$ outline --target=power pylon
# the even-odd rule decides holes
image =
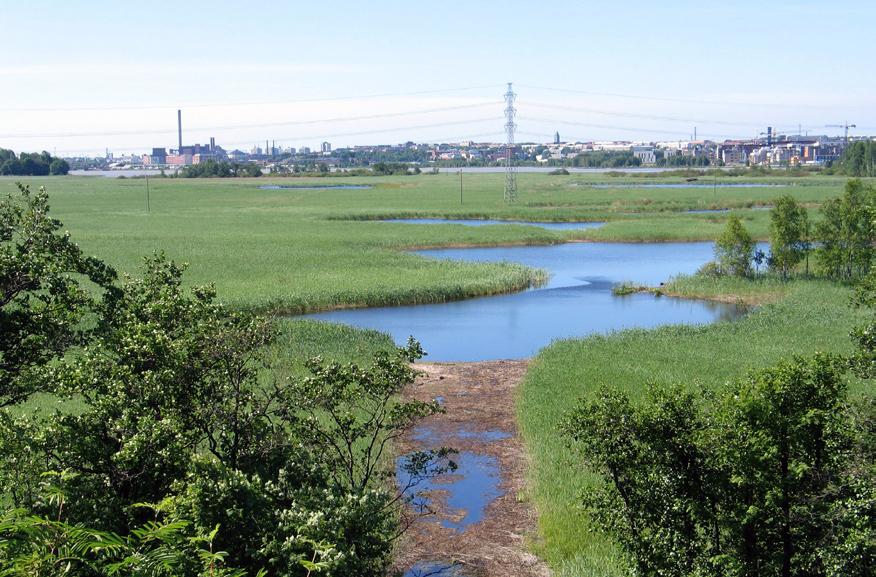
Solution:
[[[516,111],[514,107],[514,103],[516,96],[512,88],[512,83],[509,82],[507,91],[504,97],[506,102],[505,115],[506,119],[505,128],[506,133],[505,168],[505,172],[506,178],[504,192],[504,200],[509,203],[517,201],[517,189],[516,168],[513,161],[514,133],[516,127],[514,120]]]

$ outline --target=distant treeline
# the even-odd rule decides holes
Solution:
[[[45,151],[41,153],[22,153],[18,156],[13,150],[5,149],[0,149],[0,175],[31,176],[60,175],[65,175],[70,171],[70,166],[65,160],[54,157]]]
[[[843,154],[837,163],[832,167],[832,171],[838,174],[842,174],[855,177],[871,177],[876,176],[876,142],[872,141],[856,141],[846,148]]]
[[[632,151],[590,151],[582,153],[562,163],[567,166],[595,168],[610,168],[637,167],[643,165],[641,160]],[[682,167],[700,167],[709,166],[710,160],[703,156],[687,156],[677,155],[665,159],[661,151],[657,151],[655,166]]]
[[[202,163],[184,167],[179,173],[179,177],[186,178],[218,178],[241,177],[259,177],[263,175],[260,167],[253,163],[222,162],[212,160],[208,160]]]

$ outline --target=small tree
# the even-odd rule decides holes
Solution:
[[[787,279],[790,273],[797,264],[801,262],[808,252],[809,221],[806,209],[797,203],[791,195],[783,195],[776,200],[774,207],[771,211],[770,236],[771,264],[774,269],[780,272],[783,279]]]
[[[725,230],[716,242],[714,251],[719,272],[726,275],[747,277],[751,275],[752,271],[751,263],[753,258],[755,243],[752,237],[744,227],[739,217],[732,213],[728,220]]]
[[[823,219],[816,226],[816,239],[820,244],[816,252],[817,261],[821,271],[830,277],[841,280],[851,280],[859,278],[868,272],[874,255],[873,245],[876,240],[876,228],[874,228],[874,198],[876,194],[872,186],[865,186],[861,180],[855,179],[848,182],[842,197],[830,199],[822,204]]]

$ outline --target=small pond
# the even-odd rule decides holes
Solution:
[[[451,458],[458,468],[454,471],[433,479],[424,479],[414,483],[406,469],[404,456],[397,461],[396,472],[398,484],[402,487],[412,485],[416,493],[413,505],[416,510],[424,510],[428,507],[434,507],[432,495],[438,492],[443,494],[444,509],[453,516],[440,516],[438,520],[444,528],[463,531],[468,527],[481,521],[488,505],[503,494],[499,486],[501,480],[498,460],[494,456],[467,451],[462,451]]]
[[[510,261],[548,270],[552,275],[545,286],[517,293],[436,304],[329,311],[304,316],[311,319],[342,323],[387,332],[401,345],[411,334],[421,341],[429,361],[474,361],[531,357],[554,340],[638,327],[647,328],[668,324],[698,324],[737,318],[745,310],[730,304],[637,294],[620,297],[611,293],[613,285],[625,281],[654,286],[680,273],[691,274],[713,257],[713,243],[571,243],[558,245],[424,250],[417,253],[427,257],[482,262]]]
[[[488,220],[466,219],[413,218],[409,219],[384,219],[379,222],[384,222],[410,224],[453,224],[467,226],[512,225],[518,225],[533,226],[551,230],[575,230],[601,227],[605,222],[548,222],[526,221]]]
[[[281,185],[272,184],[259,186],[259,189],[264,190],[352,190],[369,189],[373,188],[372,185]]]
[[[457,563],[430,561],[420,561],[404,573],[402,577],[464,577],[461,567]]]
[[[674,189],[707,188],[715,188],[716,186],[714,182],[707,182],[705,179],[701,182],[658,183],[629,183],[607,184],[587,184],[585,183],[575,184],[575,186],[600,189]],[[718,183],[717,188],[777,188],[790,186],[786,184],[770,183]]]

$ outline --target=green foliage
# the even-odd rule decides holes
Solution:
[[[725,230],[716,241],[714,250],[716,262],[719,272],[726,275],[745,277],[751,276],[752,270],[751,264],[754,253],[755,242],[743,225],[738,215],[732,213],[728,218]]]
[[[67,520],[65,485],[75,478],[75,473],[45,473],[40,492],[53,511],[51,518],[34,515],[23,509],[7,509],[0,518],[0,574],[11,577],[47,577],[84,575],[106,577],[174,577],[185,574],[200,577],[245,577],[247,572],[225,566],[226,552],[214,550],[213,542],[219,530],[218,526],[207,532],[193,534],[190,530],[190,523],[166,514],[164,507],[137,503],[136,508],[150,511],[156,517],[122,535],[72,523]],[[257,577],[264,577],[260,570]]]
[[[831,278],[843,280],[852,280],[862,277],[869,271],[873,259],[876,230],[874,226],[876,191],[871,185],[866,185],[859,179],[847,181],[843,196],[825,201],[821,207],[822,220],[816,224],[815,236],[819,244],[816,255],[821,272]]]
[[[315,358],[306,364],[309,376],[274,369],[276,329],[268,320],[224,308],[211,286],[184,287],[183,268],[159,254],[145,259],[142,275],[107,288],[100,303],[88,301],[91,328],[81,334],[80,347],[8,364],[13,375],[32,364],[40,366],[39,379],[76,409],[28,413],[20,406],[0,414],[0,500],[21,512],[8,511],[8,538],[0,562],[10,575],[55,575],[61,570],[74,577],[105,575],[188,577],[243,575],[220,567],[228,564],[252,572],[264,566],[277,576],[299,577],[319,570],[350,577],[385,575],[393,545],[402,530],[399,521],[404,504],[414,497],[412,487],[393,490],[389,443],[439,409],[438,404],[400,401],[397,393],[416,376],[409,364],[423,354],[416,341],[402,349],[380,347],[371,364],[340,364]],[[450,467],[448,450],[414,454],[409,472],[413,477],[437,474]],[[67,263],[68,238],[50,235],[59,224],[51,220],[45,257]],[[9,251],[5,264],[12,271],[22,269],[38,251]],[[114,544],[97,552],[71,541],[80,534]],[[156,521],[140,503],[160,503],[168,522]],[[47,488],[43,479],[54,471],[65,471],[61,484]],[[155,565],[154,556],[169,564]]]
[[[217,178],[240,177],[258,177],[262,175],[261,168],[254,163],[242,163],[207,160],[201,163],[184,167],[179,173],[179,176],[183,178]]]
[[[13,150],[0,149],[0,175],[29,176],[66,175],[70,168],[68,163],[63,159],[52,157],[48,152],[36,153],[21,153],[17,158]]]
[[[783,195],[776,199],[774,206],[770,213],[770,266],[781,273],[782,278],[787,279],[790,273],[807,255],[809,248],[809,223],[807,211],[791,195]]]
[[[853,142],[844,150],[843,154],[835,168],[838,173],[853,177],[871,177],[876,176],[876,142],[870,140]]]
[[[420,174],[420,169],[415,165],[411,165],[407,163],[397,162],[377,162],[371,166],[373,174],[382,176],[393,175],[397,175]]]
[[[668,389],[680,385],[688,392],[721,395],[727,384],[740,381],[747,372],[773,365],[794,354],[810,354],[814,350],[847,355],[852,349],[848,331],[869,319],[865,312],[848,307],[850,290],[826,281],[780,280],[776,278],[743,279],[736,276],[705,280],[694,276],[680,288],[670,283],[664,289],[671,294],[680,291],[713,299],[733,294],[747,301],[767,301],[740,319],[703,326],[671,326],[650,330],[630,330],[609,335],[558,341],[542,350],[531,363],[518,399],[518,415],[522,433],[532,459],[529,474],[531,498],[539,513],[538,552],[560,577],[629,575],[619,547],[611,536],[598,529],[581,505],[581,494],[603,484],[603,478],[576,458],[557,426],[569,410],[570,399],[593,399],[605,386],[620,390],[636,406],[644,404],[648,386]],[[851,398],[872,397],[872,384],[853,380],[849,382]]]
[[[849,407],[845,403],[844,362],[836,357],[818,356],[810,360],[797,358],[754,373],[723,395],[713,406],[683,388],[652,388],[644,404],[636,407],[626,395],[611,390],[581,404],[566,420],[565,431],[577,444],[582,461],[603,475],[606,483],[585,493],[584,503],[599,527],[613,535],[639,575],[808,575],[865,575],[874,553],[861,545],[861,536],[841,529],[849,526],[876,535],[873,519],[847,501],[854,492],[847,480],[857,474],[849,447],[855,442],[863,449],[864,438],[850,439]],[[839,571],[833,564],[851,549],[860,557]]]
[[[593,151],[580,154],[574,157],[571,164],[576,167],[599,167],[608,168],[633,167],[641,165],[641,159],[636,156],[630,151]]]
[[[19,197],[9,196],[0,203],[0,341],[0,407],[24,401],[34,392],[51,390],[55,384],[44,374],[48,364],[64,355],[70,348],[82,343],[88,333],[82,322],[94,309],[96,304],[90,291],[81,283],[83,279],[104,288],[109,288],[116,275],[113,270],[92,257],[86,257],[67,233],[61,233],[61,222],[49,216],[48,194],[42,188],[34,195],[28,187],[18,184]]]

